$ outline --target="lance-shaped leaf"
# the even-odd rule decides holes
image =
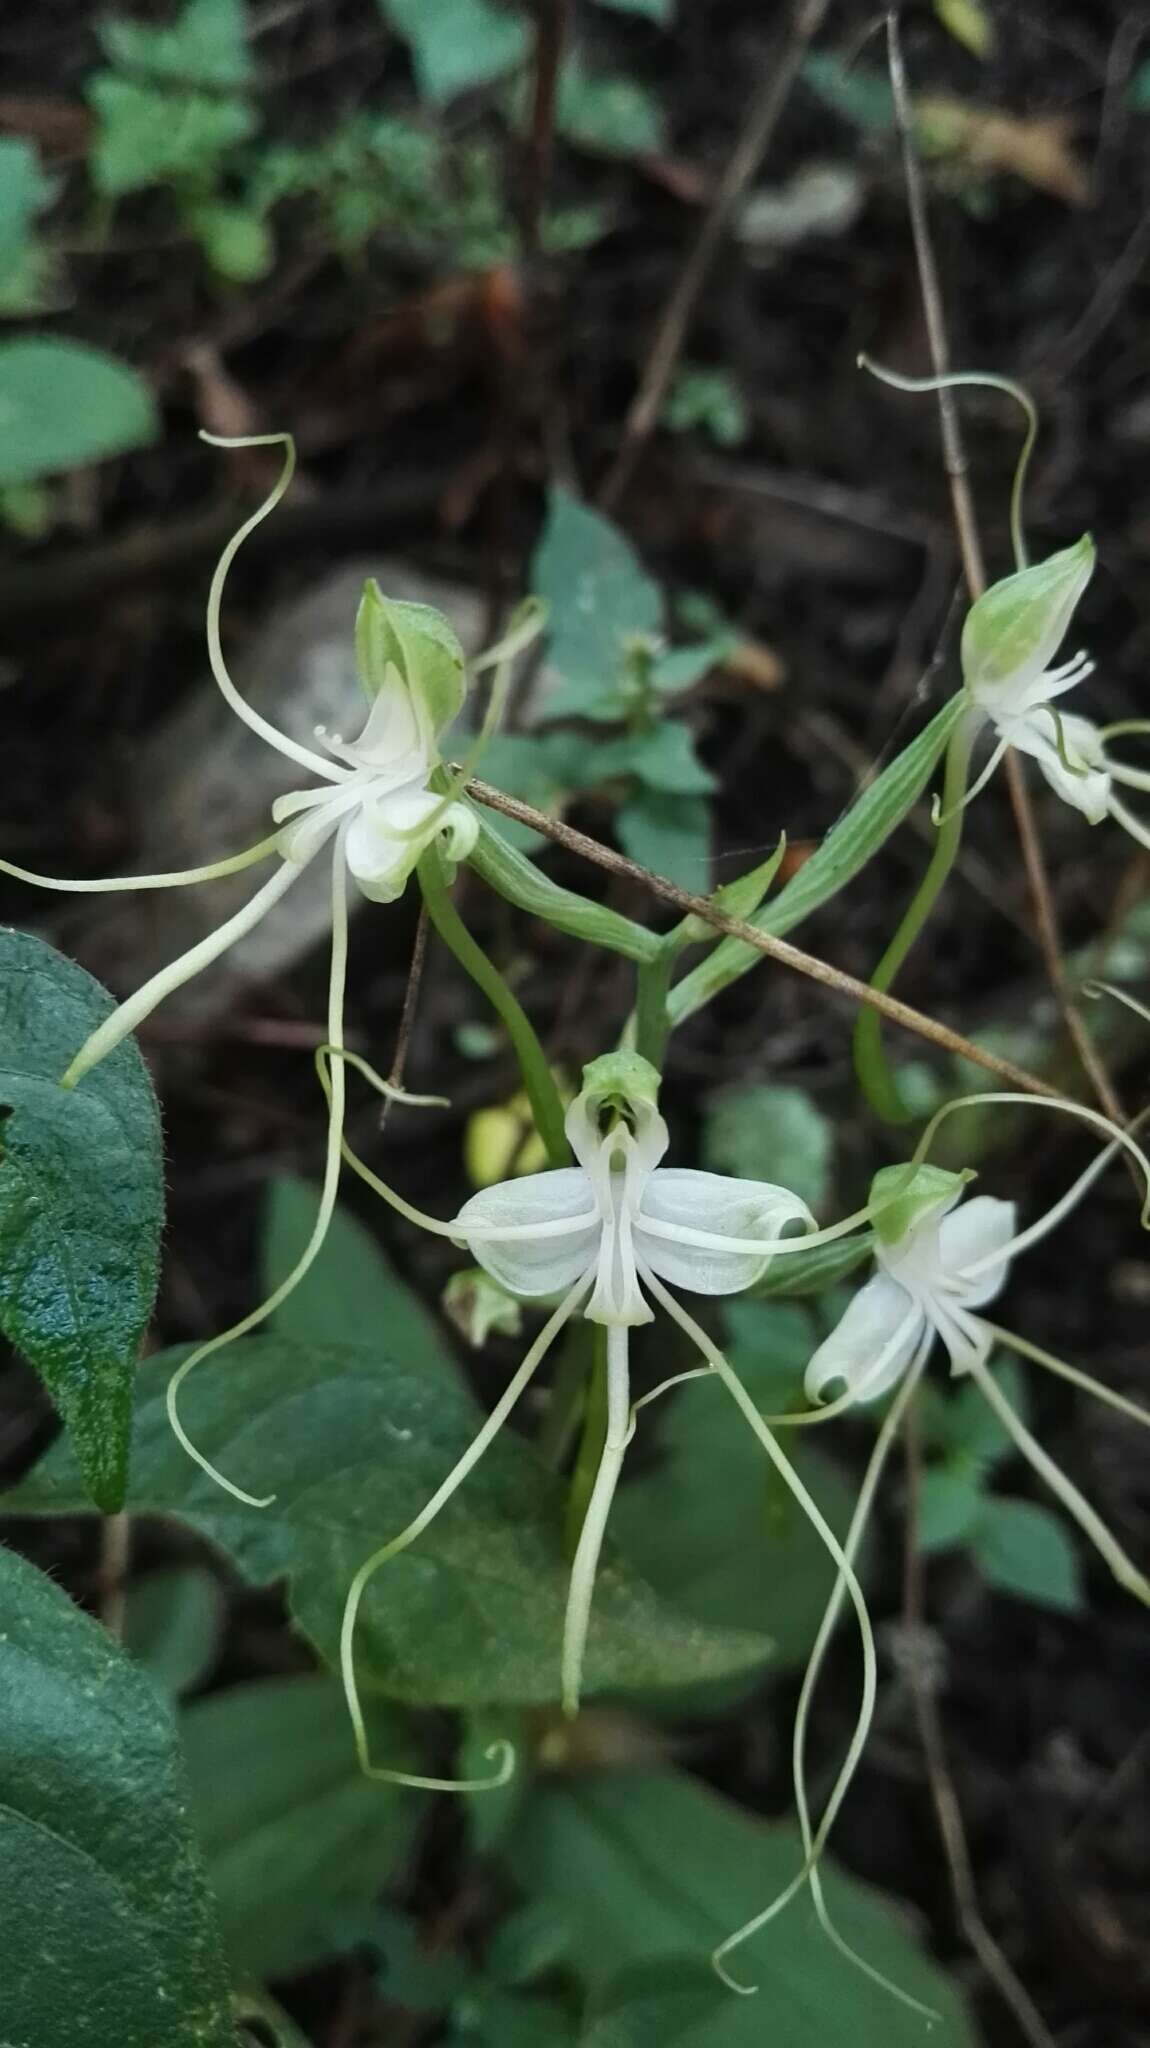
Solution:
[[[406,1350],[401,1362],[379,1349],[294,1344],[270,1336],[234,1345],[225,1358],[189,1381],[180,1405],[191,1437],[229,1476],[277,1497],[263,1512],[235,1502],[191,1463],[171,1434],[163,1403],[166,1382],[183,1349],[150,1360],[143,1375],[129,1504],[134,1512],[176,1515],[217,1543],[255,1584],[287,1577],[294,1618],[326,1659],[334,1664],[346,1592],[360,1564],[413,1520],[471,1441],[483,1417],[469,1394]],[[511,1429],[504,1430],[437,1519],[410,1548],[380,1568],[363,1599],[356,1641],[361,1684],[410,1703],[468,1707],[541,1704],[555,1699],[569,1570],[565,1541],[566,1489]],[[676,1685],[760,1665],[769,1647],[759,1634],[700,1623],[664,1604],[641,1577],[608,1551],[597,1582],[584,1691]],[[65,1446],[57,1446],[4,1504],[13,1513],[77,1511],[85,1505]]]
[[[189,1829],[187,1791],[172,1720],[147,1676],[44,1575],[12,1551],[0,1550],[0,1600],[5,1618],[0,1650],[0,1904],[6,1938],[1,2035],[6,2048],[45,2048],[63,2042],[89,2048],[235,2048],[225,1977],[208,1890]]]
[[[98,1506],[111,1512],[122,1503],[126,1480],[133,1383],[140,1344],[155,1295],[163,1204],[161,1131],[154,1091],[135,1043],[124,1042],[69,1091],[59,1085],[61,1075],[92,1030],[111,1012],[112,998],[88,974],[31,934],[0,930],[0,1329],[37,1369],[70,1430],[86,1486]]]
[[[965,701],[960,693],[946,703],[915,740],[893,759],[838,820],[791,881],[750,920],[760,929],[778,938],[785,935],[844,888],[874,856],[919,799],[963,711]],[[668,1008],[672,1023],[679,1024],[763,957],[741,940],[727,938],[671,991]]]

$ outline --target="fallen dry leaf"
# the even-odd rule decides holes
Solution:
[[[1011,172],[1032,186],[1078,207],[1088,203],[1090,194],[1089,176],[1071,144],[1077,117],[1061,113],[1025,116],[989,109],[948,97],[932,96],[916,100],[916,114],[923,148],[932,154],[963,157],[972,171],[979,174]]]

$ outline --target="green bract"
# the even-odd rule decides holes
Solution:
[[[958,1193],[973,1176],[970,1171],[953,1172],[926,1164],[911,1165],[901,1164],[881,1169],[872,1179],[868,1207],[876,1237],[885,1245],[896,1244],[910,1232],[923,1216]]]
[[[1041,674],[1057,651],[1095,566],[1095,550],[1091,535],[1085,534],[1075,545],[993,584],[972,606],[965,621],[961,644],[962,673],[968,690],[978,699],[980,691],[1013,685]]]
[[[395,667],[435,736],[439,736],[460,712],[467,694],[463,652],[458,637],[444,616],[429,605],[385,598],[374,578],[367,581],[356,618],[355,643],[360,680],[370,701],[384,689],[388,667]]]

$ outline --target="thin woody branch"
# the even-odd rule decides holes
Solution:
[[[974,1064],[1014,1088],[1037,1095],[1057,1097],[1059,1091],[1040,1078],[981,1047],[954,1030],[896,998],[873,989],[867,983],[738,917],[731,916],[709,898],[692,893],[635,863],[622,854],[544,812],[473,777],[467,782],[467,793],[477,802],[525,825],[607,871],[631,880],[683,913],[696,916],[720,934],[737,939],[772,960],[878,1012],[897,1025]]]

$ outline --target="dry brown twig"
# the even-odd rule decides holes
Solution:
[[[599,502],[611,510],[623,494],[656,423],[694,308],[737,202],[762,161],[807,50],[826,13],[828,0],[799,0],[780,48],[773,49],[743,128],[695,242],[662,311],[636,393],[625,420],[622,443],[601,490]]]
[[[1055,905],[1025,775],[1016,750],[1008,748],[1004,766],[1035,916],[1037,934],[1051,987],[1057,997],[1068,1035],[1100,1104],[1114,1121],[1122,1122],[1122,1108],[1067,982]],[[916,139],[913,107],[899,36],[898,7],[887,12],[888,59],[896,123],[899,132],[912,235],[934,376],[944,378],[950,371],[949,343],[926,199],[925,183]],[[952,389],[943,386],[937,393],[943,453],[964,576],[972,602],[988,587],[969,479],[969,472],[957,403]]]
[[[473,777],[467,783],[467,793],[478,802],[530,828],[608,872],[624,877],[687,915],[695,916],[723,935],[738,939],[760,954],[882,1014],[887,1020],[984,1069],[1010,1088],[1037,1095],[1057,1097],[1059,1091],[1040,1078],[977,1045],[949,1027],[790,943],[722,910],[712,899],[688,892],[573,827]]]

